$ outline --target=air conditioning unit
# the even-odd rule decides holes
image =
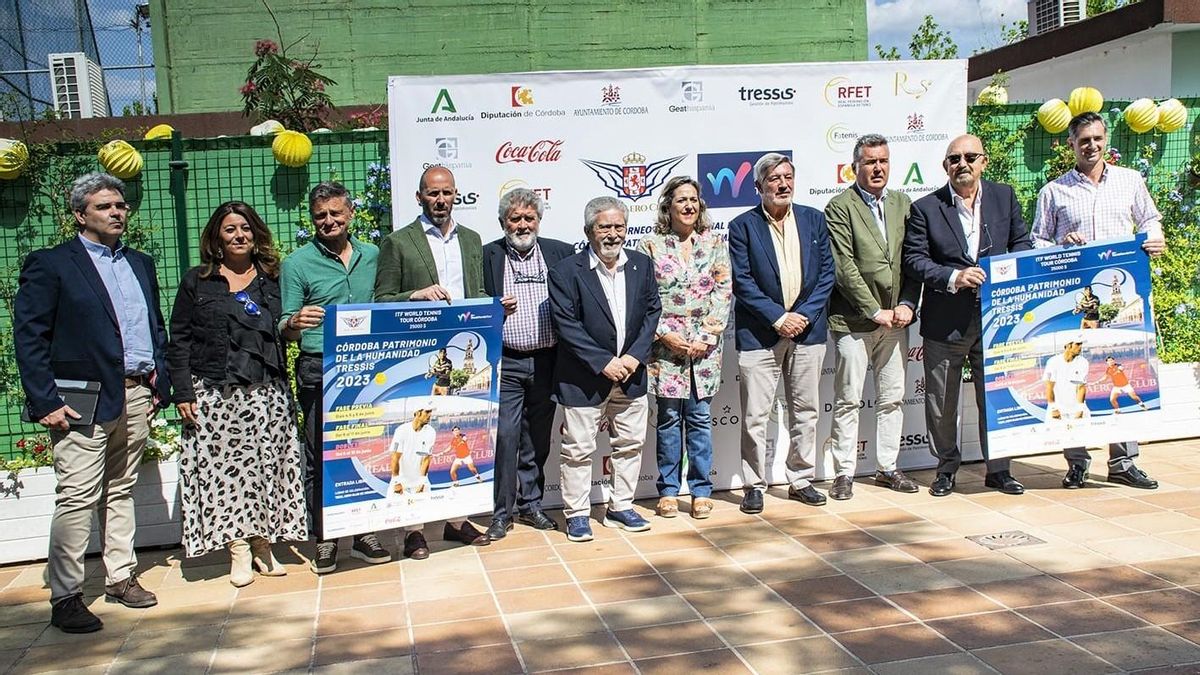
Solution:
[[[109,107],[103,77],[103,73],[99,65],[87,58],[85,53],[53,53],[48,56],[52,87],[54,108],[60,117],[76,119],[109,116]]]
[[[1086,0],[1028,0],[1027,4],[1028,22],[1028,35],[1032,36],[1047,32],[1081,20],[1086,18]]]

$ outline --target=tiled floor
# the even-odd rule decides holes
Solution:
[[[733,493],[718,494],[718,507],[709,521],[694,521],[684,513],[674,520],[652,519],[653,531],[633,535],[597,527],[595,542],[580,545],[520,526],[505,540],[483,549],[436,544],[430,559],[367,567],[345,556],[338,572],[317,578],[304,565],[307,546],[280,556],[291,573],[234,590],[222,556],[181,562],[179,549],[142,552],[142,581],[161,598],[155,609],[135,610],[104,603],[98,561],[88,560],[90,605],[106,622],[102,632],[72,637],[49,627],[42,564],[0,568],[0,672],[143,673],[239,672],[510,673],[528,672],[657,673],[714,672],[1035,673],[1039,675],[1133,671],[1200,674],[1200,441],[1146,446],[1139,464],[1163,484],[1156,492],[1098,483],[1078,492],[1060,489],[1062,458],[1054,455],[1019,460],[1013,469],[1030,490],[1015,498],[984,489],[979,464],[963,468],[958,493],[948,498],[895,494],[860,481],[851,500],[814,508],[787,501],[774,489],[761,516],[741,515]],[[1010,531],[1029,533],[1046,543],[992,551],[966,537]],[[927,485],[933,476],[924,471],[914,476]]]

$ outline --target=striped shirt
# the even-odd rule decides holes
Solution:
[[[503,284],[503,295],[517,297],[517,311],[506,317],[503,326],[502,339],[504,347],[524,352],[548,348],[557,344],[551,321],[547,282],[548,271],[539,246],[535,244],[532,250],[523,256],[510,246],[505,245],[505,264]]]
[[[1032,235],[1036,247],[1045,247],[1059,244],[1068,233],[1080,233],[1088,242],[1126,236],[1145,232],[1152,238],[1162,238],[1161,217],[1139,172],[1119,166],[1106,165],[1098,185],[1094,184],[1075,168],[1044,186],[1039,193]]]

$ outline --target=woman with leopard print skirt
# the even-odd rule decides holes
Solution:
[[[200,243],[201,265],[188,271],[181,282],[171,317],[167,362],[175,389],[175,405],[185,424],[181,462],[183,541],[186,555],[192,558],[227,546],[231,559],[230,583],[240,587],[254,581],[254,567],[263,575],[276,576],[287,573],[270,552],[272,542],[305,540],[307,535],[301,456],[295,423],[295,406],[286,377],[286,358],[276,319],[280,315],[279,260],[268,228],[252,207],[237,200],[220,205],[206,224]]]

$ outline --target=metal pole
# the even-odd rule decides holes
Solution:
[[[188,163],[183,159],[182,142],[182,134],[177,130],[173,130],[171,140],[171,158],[168,165],[171,172],[170,177],[170,191],[173,197],[175,217],[176,241],[180,277],[190,266],[190,255],[188,231],[186,191]]]

